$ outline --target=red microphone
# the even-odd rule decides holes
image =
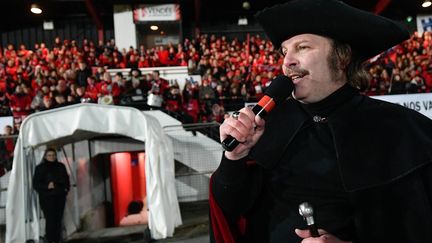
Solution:
[[[270,85],[266,90],[263,98],[261,98],[257,104],[252,108],[253,113],[263,118],[278,104],[285,100],[292,92],[294,88],[293,82],[288,76],[280,75],[273,79]],[[230,151],[234,150],[239,143],[235,138],[230,135],[222,141],[222,146],[226,151]]]

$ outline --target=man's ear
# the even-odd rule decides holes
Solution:
[[[352,56],[350,55],[340,55],[339,58],[338,68],[341,70],[347,71],[346,70],[348,66],[351,61]],[[350,52],[352,51],[350,50],[349,50]]]

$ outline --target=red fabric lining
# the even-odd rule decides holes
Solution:
[[[233,233],[230,228],[228,223],[225,218],[222,211],[217,204],[213,196],[213,193],[211,189],[212,187],[212,179],[210,179],[209,201],[210,213],[210,218],[213,231],[213,235],[216,243],[235,243],[234,236],[233,238]]]

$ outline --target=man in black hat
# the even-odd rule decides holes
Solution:
[[[415,111],[393,104],[373,99],[359,94],[358,87],[369,79],[362,64],[368,59],[409,38],[409,34],[401,27],[391,20],[356,9],[336,0],[295,0],[260,11],[256,16],[273,44],[280,49],[284,57],[283,68],[284,74],[292,79],[294,86],[292,95],[268,114],[265,121],[253,113],[250,108],[242,108],[239,115],[226,119],[220,128],[221,142],[229,135],[241,142],[232,152],[225,151],[220,165],[211,178],[210,189],[211,222],[212,226],[211,239],[216,242],[383,242],[429,242],[432,223],[432,121]],[[313,237],[298,210],[303,201],[313,206],[315,226],[319,227],[319,236]]]

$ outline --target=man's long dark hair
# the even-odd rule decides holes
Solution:
[[[328,60],[330,67],[335,73],[339,73],[341,69],[344,71],[347,81],[352,87],[360,89],[367,87],[370,78],[369,74],[364,67],[364,59],[359,57],[352,49],[349,45],[332,39],[332,49],[329,55]]]

